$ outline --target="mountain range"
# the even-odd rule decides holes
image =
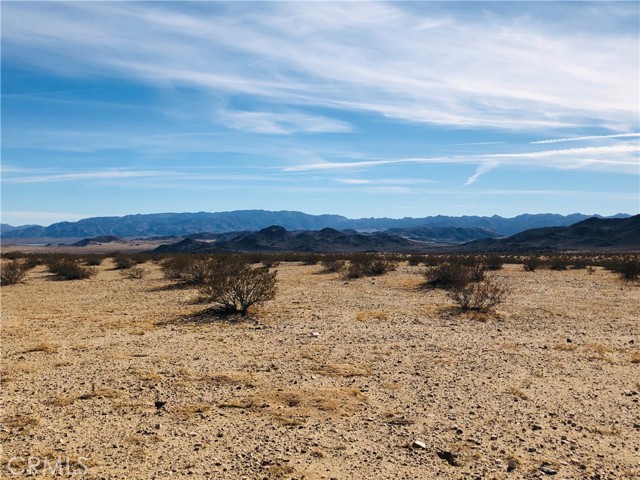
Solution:
[[[326,228],[331,228],[340,230],[375,231],[398,229],[434,227],[447,228],[453,227],[486,229],[494,236],[508,236],[533,228],[560,226],[567,226],[586,219],[592,216],[577,213],[565,216],[556,214],[524,214],[509,219],[495,215],[490,217],[476,216],[453,217],[440,215],[420,218],[405,217],[401,219],[385,218],[369,218],[351,219],[338,215],[314,215],[293,211],[240,210],[227,212],[167,213],[129,215],[118,217],[94,217],[72,222],[58,222],[46,227],[37,225],[31,225],[16,227],[3,223],[0,231],[2,239],[33,238],[66,238],[73,237],[80,238],[110,235],[122,237],[183,236],[200,232],[221,233],[225,232],[256,231],[276,224],[288,230],[320,230]],[[629,217],[625,214],[617,214],[613,218]]]
[[[551,227],[530,229],[506,238],[481,239],[464,244],[460,249],[466,251],[491,252],[507,252],[511,253],[524,252],[536,252],[570,250],[595,250],[599,251],[614,250],[618,251],[627,250],[640,251],[640,214],[632,217],[624,218],[603,219],[594,217],[565,227]]]

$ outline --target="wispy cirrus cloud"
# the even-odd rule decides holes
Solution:
[[[580,136],[563,138],[549,139],[537,141],[530,142],[530,144],[545,144],[567,142],[610,139],[621,138],[627,138],[640,137],[640,133],[621,133],[617,134],[605,135],[600,135]]]
[[[352,131],[352,127],[346,122],[317,115],[312,115],[294,111],[282,112],[243,111],[233,110],[221,110],[216,115],[219,120],[224,123],[227,127],[243,131],[267,134],[284,135],[290,135],[294,133],[344,133]]]
[[[3,6],[4,16],[17,20],[3,24],[3,55],[13,61],[29,62],[65,74],[90,74],[128,79],[155,87],[190,86],[215,94],[251,95],[268,102],[300,108],[323,107],[372,113],[418,123],[519,130],[590,125],[627,130],[636,126],[639,115],[637,33],[622,29],[601,30],[592,16],[596,34],[589,35],[587,26],[546,17],[544,23],[533,15],[514,15],[498,11],[469,14],[438,4],[422,4],[358,2],[305,4],[293,2],[259,3],[235,17],[232,3],[196,4],[190,9],[180,9],[173,3],[157,3],[152,10],[143,3],[87,2],[44,5],[26,2],[10,2]],[[633,12],[634,5],[612,9],[596,4],[591,9],[599,10],[615,25]],[[571,4],[560,6],[571,16]],[[264,120],[249,117],[249,123]]]
[[[479,176],[500,165],[533,166],[564,169],[572,169],[600,167],[612,171],[631,173],[637,173],[638,161],[640,146],[628,144],[609,146],[546,150],[533,152],[484,154],[434,157],[420,157],[364,161],[312,163],[283,167],[283,171],[331,171],[336,170],[363,169],[388,165],[409,164],[481,164],[476,173],[467,180],[467,184],[473,183]]]

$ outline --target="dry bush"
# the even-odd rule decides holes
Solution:
[[[618,266],[617,270],[620,274],[623,279],[628,280],[637,280],[640,276],[640,261],[630,260],[623,262]]]
[[[395,269],[397,265],[395,262],[387,260],[383,257],[378,256],[374,254],[356,254],[351,257],[349,267],[346,274],[347,278],[358,278],[368,276],[379,276]]]
[[[454,262],[452,263],[446,262],[427,269],[425,273],[426,280],[425,287],[448,289],[455,288],[461,288],[470,283],[473,278],[478,278],[480,274],[480,270],[476,267],[472,267],[465,265],[460,262]]]
[[[104,259],[104,257],[100,255],[96,254],[91,254],[84,257],[83,258],[84,264],[87,266],[97,266],[101,265]]]
[[[215,263],[212,257],[199,255],[189,255],[179,254],[165,259],[161,262],[161,268],[166,279],[176,280],[180,283],[186,285],[201,285],[209,275]]]
[[[122,276],[127,279],[134,279],[136,280],[144,278],[147,272],[144,268],[140,267],[132,267],[121,271]]]
[[[135,259],[130,255],[122,254],[117,254],[113,256],[113,261],[116,269],[128,269],[132,267],[137,263]]]
[[[219,313],[229,314],[238,313],[244,317],[249,307],[255,304],[259,304],[274,298],[276,290],[276,279],[277,271],[270,272],[268,267],[251,267],[235,256],[221,256],[213,258],[202,282],[198,287],[200,292],[208,302],[215,303]]]
[[[14,285],[23,281],[29,269],[25,261],[16,259],[0,265],[0,285],[4,286],[7,285]]]
[[[465,285],[452,288],[448,291],[448,296],[456,302],[463,311],[471,310],[485,312],[493,308],[504,301],[504,300],[509,293],[509,289],[494,278],[490,277],[480,282],[472,282]]]
[[[568,259],[560,256],[556,256],[549,259],[548,265],[549,269],[558,271],[567,270],[570,263]]]
[[[310,266],[315,265],[319,263],[322,257],[318,254],[307,254],[302,257],[302,262],[304,265],[308,265]]]
[[[493,271],[502,269],[504,262],[504,258],[498,255],[490,255],[485,259],[483,263],[487,270],[493,270]]]
[[[532,257],[528,257],[523,260],[523,267],[525,271],[533,272],[534,271],[542,264],[542,260],[539,257],[535,256],[530,256]]]
[[[425,261],[425,257],[421,255],[415,254],[408,256],[407,262],[408,260],[408,265],[413,266],[417,266],[424,262]]]
[[[334,272],[339,272],[343,271],[346,265],[346,261],[338,259],[328,259],[321,262],[323,267],[324,271],[329,273]]]
[[[98,272],[93,268],[82,265],[77,259],[62,257],[47,264],[48,270],[58,278],[62,280],[67,280],[86,279],[93,276]]]

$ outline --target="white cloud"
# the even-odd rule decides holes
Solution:
[[[437,3],[316,2],[311,5],[297,2],[251,3],[244,8],[228,3],[197,3],[185,10],[178,3],[110,2],[55,3],[9,2],[3,5],[3,55],[13,61],[26,61],[69,75],[99,75],[126,79],[162,87],[193,86],[211,94],[248,94],[265,102],[296,108],[321,107],[370,112],[411,122],[470,127],[486,127],[507,130],[537,130],[552,127],[595,126],[626,131],[637,127],[639,96],[637,85],[639,76],[637,32],[616,28],[638,12],[633,5],[611,7],[606,3],[590,5],[589,13],[574,19],[578,4],[562,3],[555,19],[544,15],[544,4],[524,15],[505,14],[498,6],[479,5],[467,11]],[[254,117],[244,121],[257,128],[279,132],[281,122]],[[605,30],[601,18],[606,15],[611,27]]]
[[[577,141],[596,140],[618,138],[623,138],[640,137],[640,133],[622,133],[620,134],[603,135],[581,136],[573,137],[542,140],[538,141],[530,142],[532,144],[546,144],[553,143],[570,142]]]
[[[218,120],[229,128],[250,132],[281,135],[289,135],[295,133],[343,133],[352,131],[350,125],[345,122],[316,115],[311,115],[300,112],[284,112],[280,113],[274,112],[240,111],[222,110],[217,113]]]
[[[480,176],[496,168],[496,164],[492,163],[483,163],[478,166],[474,174],[468,178],[466,182],[465,181],[465,186],[471,185],[471,184],[475,183]]]
[[[482,174],[501,165],[531,166],[548,168],[567,169],[604,169],[611,172],[637,174],[638,172],[640,145],[622,144],[613,146],[546,150],[534,152],[484,154],[435,157],[424,157],[361,161],[345,162],[326,162],[302,164],[284,167],[283,171],[288,172],[351,170],[365,169],[387,165],[408,164],[481,164],[477,172],[467,180],[467,184],[471,184]]]

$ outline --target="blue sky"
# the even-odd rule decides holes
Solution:
[[[341,2],[2,2],[2,223],[48,223],[94,216],[180,211],[220,211],[255,208],[341,214],[351,217],[453,215],[517,215],[523,213],[640,213],[639,6],[638,2]]]

